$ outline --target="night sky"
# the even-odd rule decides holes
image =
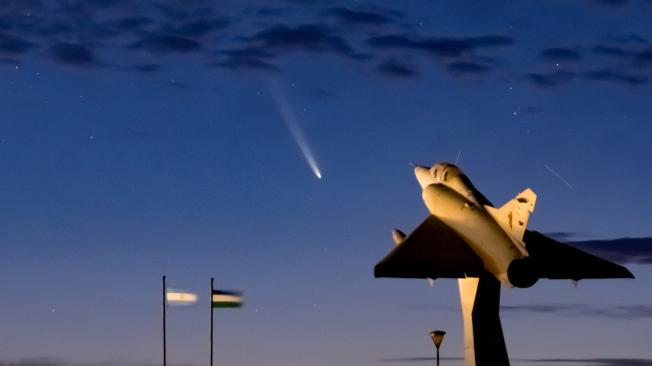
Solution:
[[[456,280],[437,280],[431,289],[425,280],[373,279],[373,267],[392,247],[391,228],[412,231],[427,215],[409,161],[426,165],[454,160],[489,199],[499,206],[529,186],[539,195],[529,226],[566,242],[652,237],[649,208],[652,198],[652,3],[648,0],[451,1],[374,2],[143,0],[3,0],[0,9],[0,366],[159,365],[161,361],[161,275],[167,274],[169,286],[199,292],[197,306],[168,309],[168,359],[170,366],[208,365],[209,285],[213,275],[218,288],[244,290],[245,308],[216,310],[216,366],[430,365],[434,350],[427,334],[432,329],[446,329],[442,356],[462,357],[462,325]],[[501,314],[512,365],[567,365],[565,361],[536,362],[524,360],[579,359],[572,365],[643,365],[652,363],[652,238],[624,248],[615,240],[594,247],[628,267],[637,278],[632,280],[541,281],[530,289],[503,289]],[[604,358],[640,359],[644,361],[608,361]]]

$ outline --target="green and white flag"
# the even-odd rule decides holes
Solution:
[[[211,304],[213,308],[235,308],[243,306],[242,293],[237,291],[236,291],[212,290],[212,295]]]

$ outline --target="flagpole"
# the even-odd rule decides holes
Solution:
[[[166,366],[166,276],[164,275],[162,276],[163,290],[162,308],[163,314],[163,366]]]
[[[215,278],[211,277],[211,289],[209,299],[210,299],[209,303],[210,303],[210,352],[210,366],[213,366],[213,303],[212,297],[213,295],[214,283],[214,279]]]

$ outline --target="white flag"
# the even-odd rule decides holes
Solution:
[[[187,291],[168,288],[166,291],[166,300],[168,305],[175,306],[183,306],[192,305],[197,302],[197,294]]]

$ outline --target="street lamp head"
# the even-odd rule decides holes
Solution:
[[[429,333],[435,346],[437,350],[439,349],[442,342],[445,334],[447,332],[440,330],[434,330],[436,331],[432,331]]]

